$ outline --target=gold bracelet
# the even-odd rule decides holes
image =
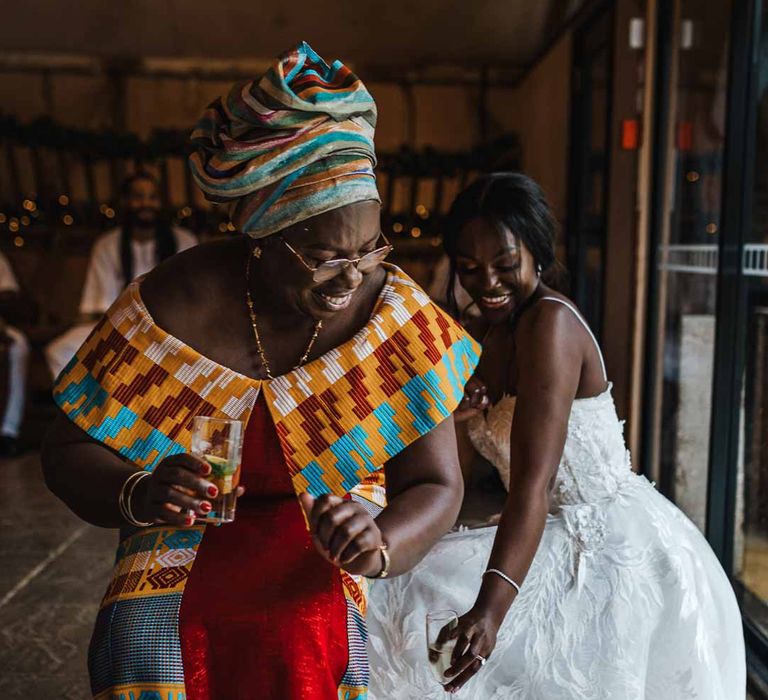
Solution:
[[[130,475],[125,481],[121,489],[118,501],[119,508],[122,516],[127,522],[135,527],[148,527],[153,523],[140,521],[133,514],[131,503],[131,499],[136,486],[143,478],[150,477],[152,473],[142,470],[140,470]]]
[[[118,504],[121,516],[125,519],[128,519],[128,514],[126,510],[125,503],[126,490],[130,483],[136,479],[141,473],[141,471],[136,471],[127,477],[121,488],[118,499]]]
[[[127,477],[121,488],[118,500],[119,509],[122,518],[132,524],[133,515],[128,512],[126,505],[126,498],[127,492],[133,482],[134,483],[140,476],[142,471],[136,471]]]
[[[151,477],[151,472],[144,471],[142,470],[141,475],[134,480],[127,492],[125,503],[126,510],[130,518],[129,522],[137,527],[148,527],[153,523],[140,521],[134,516],[132,508],[132,498],[136,487],[141,480],[148,477]]]
[[[382,570],[375,576],[369,577],[375,579],[383,579],[388,577],[391,563],[390,555],[389,555],[387,543],[383,543],[378,547],[382,557]]]

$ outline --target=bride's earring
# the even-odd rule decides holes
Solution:
[[[542,268],[541,264],[536,265],[537,277],[540,277],[542,273]]]

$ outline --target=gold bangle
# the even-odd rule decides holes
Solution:
[[[135,527],[148,527],[153,523],[140,521],[133,514],[131,503],[131,499],[136,486],[143,478],[150,477],[152,473],[142,470],[140,470],[130,475],[124,482],[119,495],[118,503],[121,515],[127,522]]]
[[[382,559],[382,570],[375,576],[369,577],[375,579],[383,579],[388,577],[391,563],[390,556],[388,550],[388,546],[386,543],[382,543],[379,547]]]
[[[126,510],[130,518],[129,522],[137,527],[148,527],[153,523],[140,521],[134,516],[132,508],[132,498],[136,487],[141,480],[148,477],[151,477],[151,473],[143,470],[142,471],[139,477],[135,478],[127,492],[125,502]]]
[[[118,504],[121,515],[124,519],[128,519],[128,515],[125,504],[126,491],[129,486],[134,480],[140,476],[141,471],[136,471],[127,477],[121,487],[118,499]]]

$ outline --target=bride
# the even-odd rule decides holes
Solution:
[[[368,606],[372,700],[444,699],[446,690],[474,700],[682,700],[737,700],[745,697],[745,654],[739,609],[728,580],[702,534],[644,478],[632,472],[600,350],[590,329],[571,303],[543,283],[540,275],[554,264],[554,221],[540,188],[523,174],[499,173],[479,179],[459,195],[452,208],[444,244],[453,270],[482,313],[469,329],[483,345],[482,360],[455,419],[465,421],[473,447],[495,466],[508,492],[498,526],[457,530],[445,536],[413,571],[398,578],[375,583]],[[427,659],[424,625],[427,611],[452,608],[460,613],[459,624],[450,633],[457,643],[443,689],[432,676]]]

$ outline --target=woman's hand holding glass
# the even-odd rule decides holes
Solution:
[[[455,640],[450,668],[445,671],[446,682],[445,691],[455,693],[475,675],[483,666],[495,648],[500,623],[495,615],[479,608],[473,608],[459,618],[458,624],[446,626],[443,631],[443,639]]]
[[[373,517],[358,503],[328,494],[322,496],[316,499],[306,492],[300,495],[300,501],[309,521],[313,541],[318,551],[327,561],[351,574],[369,576],[377,576],[384,566],[380,547],[384,544],[382,534]]]
[[[175,454],[163,459],[154,470],[151,477],[142,480],[137,486],[133,495],[133,509],[138,519],[156,524],[167,524],[179,527],[189,527],[195,524],[195,517],[208,515],[212,508],[211,499],[218,495],[218,488],[204,477],[211,475],[211,467],[207,462],[191,454]],[[238,497],[244,493],[244,487],[238,486],[236,492]]]

